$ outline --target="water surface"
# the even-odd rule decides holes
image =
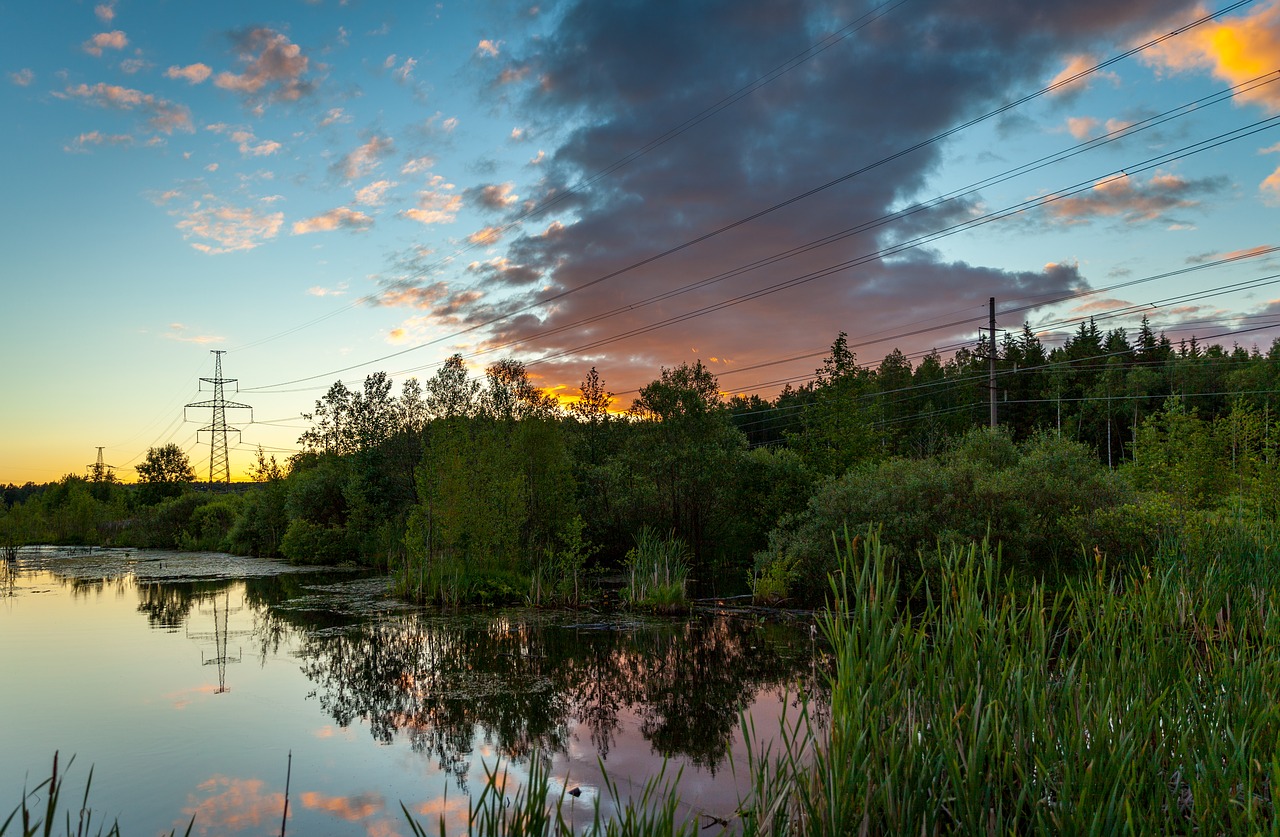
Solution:
[[[550,758],[557,787],[581,788],[568,814],[583,823],[602,784],[601,763],[624,794],[668,766],[688,815],[729,817],[736,808],[747,751],[737,731],[745,710],[758,730],[773,731],[799,688],[814,681],[812,646],[806,628],[763,620],[751,613],[705,613],[679,620],[521,609],[450,614],[406,606],[385,595],[386,579],[353,573],[316,573],[274,562],[215,554],[42,548],[25,551],[0,573],[0,820],[15,803],[22,787],[45,778],[54,751],[77,756],[67,782],[77,800],[91,764],[94,768],[91,803],[97,817],[118,818],[126,835],[182,831],[194,813],[196,834],[279,833],[291,753],[289,834],[407,835],[401,802],[432,828],[443,814],[453,834],[464,829],[469,795],[483,787],[486,766],[507,765],[517,788],[535,751]]]

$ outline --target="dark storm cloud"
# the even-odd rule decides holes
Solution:
[[[506,245],[507,258],[561,290],[574,288],[893,154],[1042,86],[1078,53],[1109,54],[1173,16],[1189,20],[1192,2],[1087,0],[1068,4],[997,0],[957,3],[911,0],[856,34],[573,195],[572,213],[554,233],[516,237]],[[572,294],[539,311],[541,319],[501,325],[494,341],[532,337],[531,352],[578,351],[566,364],[573,369],[604,353],[619,386],[686,359],[715,356],[722,370],[828,345],[840,329],[857,335],[985,303],[987,297],[1032,296],[1084,281],[1057,268],[1016,273],[940,261],[924,251],[887,263],[875,261],[817,277],[825,269],[869,254],[946,219],[914,216],[910,225],[874,229],[792,258],[685,290],[690,285],[879,217],[916,198],[939,163],[943,145],[931,144],[713,239]],[[533,127],[564,138],[545,163],[545,195],[560,192],[610,165],[859,17],[871,3],[732,2],[603,4],[583,1],[564,8],[555,33],[532,42],[536,51],[509,59],[528,72],[504,79]],[[957,336],[938,332],[903,342],[906,351]],[[584,348],[618,333],[631,336],[606,347]],[[565,330],[547,338],[534,335],[557,327]]]

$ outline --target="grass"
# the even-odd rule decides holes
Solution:
[[[636,546],[628,553],[629,579],[623,596],[629,607],[663,613],[680,613],[688,610],[687,584],[688,562],[686,545],[672,534],[662,537],[648,527],[643,527],[636,537]]]
[[[88,803],[94,770],[90,768],[80,804],[73,817],[72,809],[62,810],[61,802],[64,789],[65,773],[59,774],[59,754],[55,751],[50,775],[29,791],[24,787],[19,803],[0,824],[0,835],[10,835],[10,828],[17,826],[21,831],[14,832],[25,837],[51,837],[55,834],[64,834],[68,837],[88,837],[95,834],[99,837],[120,837],[119,823],[113,822],[108,826],[99,824],[95,832],[93,813]],[[185,833],[189,837],[194,823],[194,816]],[[68,771],[74,761],[73,757],[65,764]],[[64,829],[60,831],[57,827],[61,817]]]

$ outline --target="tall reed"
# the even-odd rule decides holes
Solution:
[[[1193,574],[1171,554],[1166,569],[1113,579],[1100,560],[1095,571],[1052,594],[1037,586],[1023,588],[998,573],[996,557],[986,545],[950,549],[925,584],[918,609],[900,608],[899,583],[874,532],[859,541],[846,540],[821,628],[835,651],[829,730],[819,731],[803,716],[784,739],[781,751],[752,760],[753,794],[745,803],[747,834],[1274,833],[1280,732],[1280,623],[1273,584],[1254,584],[1245,598],[1227,592],[1241,580],[1212,559]]]

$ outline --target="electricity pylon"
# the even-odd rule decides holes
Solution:
[[[111,481],[113,477],[113,470],[116,466],[104,464],[104,459],[103,454],[104,446],[98,446],[96,463],[87,466],[89,480],[93,482],[98,482]]]
[[[227,438],[228,432],[240,433],[239,429],[226,425],[226,409],[253,409],[248,405],[226,401],[224,394],[224,384],[236,383],[237,379],[224,379],[222,375],[221,356],[225,350],[211,350],[215,357],[215,374],[213,378],[200,378],[201,382],[213,384],[213,399],[187,404],[185,408],[212,408],[212,419],[209,425],[199,429],[198,433],[206,432],[211,433],[209,482],[211,486],[218,478],[225,483],[230,483],[230,471]]]

